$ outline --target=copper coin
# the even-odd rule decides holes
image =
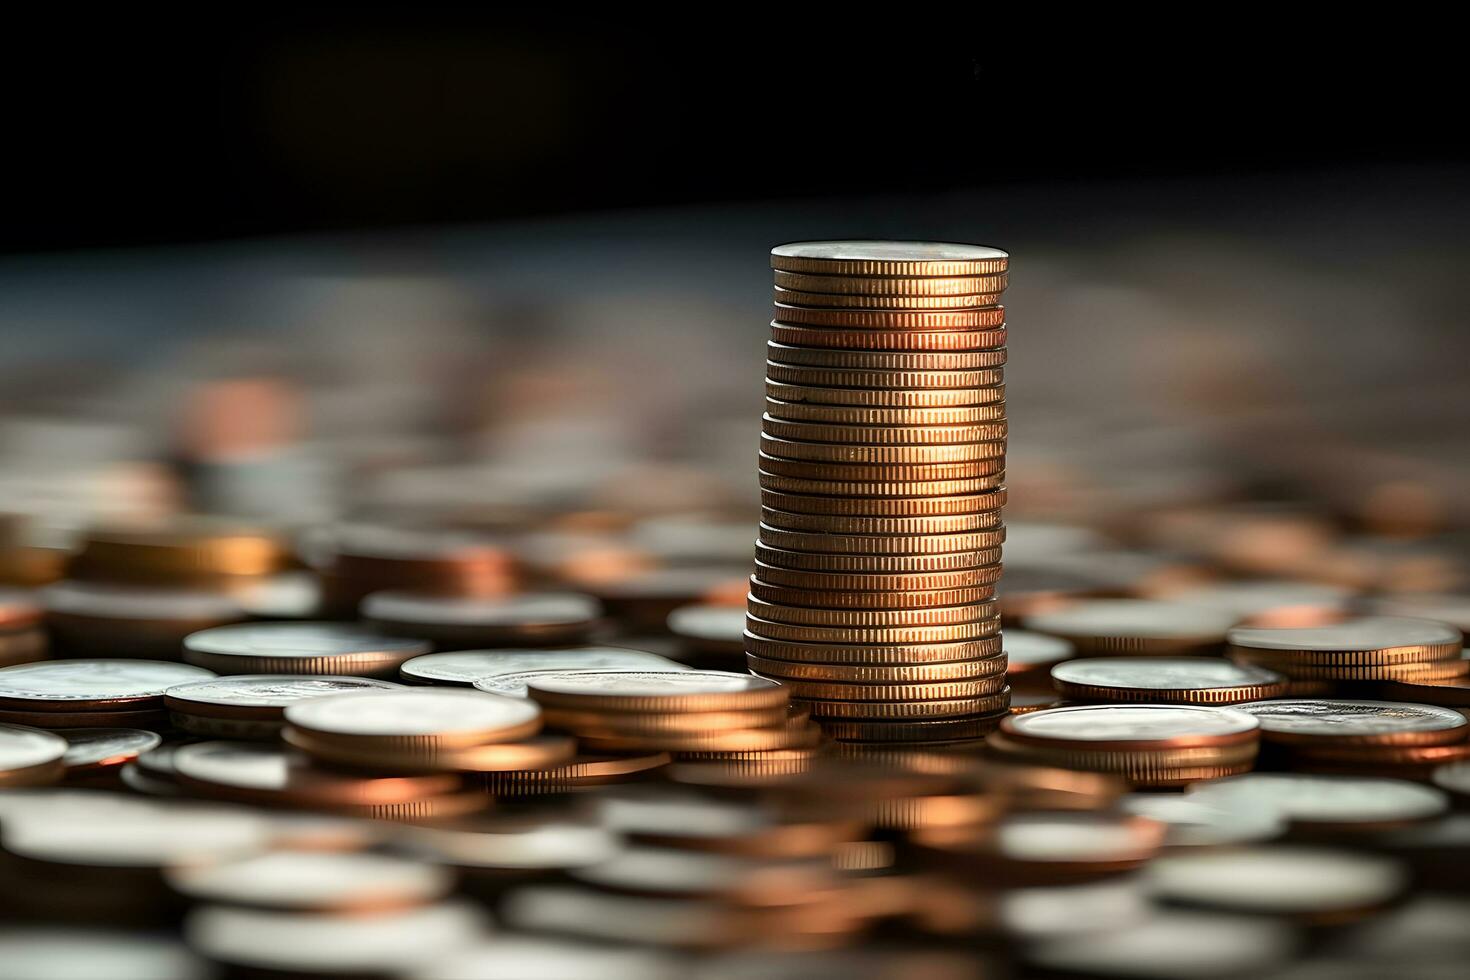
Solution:
[[[172,754],[172,764],[180,783],[201,794],[247,802],[370,807],[411,802],[460,788],[459,777],[447,774],[381,777],[351,775],[312,767],[278,747],[253,743],[201,742],[179,747]]]
[[[526,700],[491,696],[475,691],[444,688],[417,688],[400,690],[340,694],[294,702],[286,707],[285,718],[290,725],[314,736],[341,744],[346,740],[369,742],[389,750],[407,751],[462,747],[487,743],[515,741],[537,732],[540,722],[540,708]]]
[[[774,548],[792,551],[857,555],[903,555],[936,554],[997,548],[1005,542],[1005,527],[949,534],[887,535],[842,534],[800,531],[771,527],[762,523],[758,528],[759,540]]]
[[[186,661],[225,674],[344,674],[356,676],[393,676],[402,662],[429,652],[430,644],[421,640],[392,637],[349,623],[280,622],[243,624],[201,631],[184,638]]]
[[[761,488],[762,506],[799,513],[881,517],[917,517],[977,513],[1002,508],[1006,502],[1007,492],[1003,486],[985,492],[938,496],[929,498],[869,499],[854,498],[845,494],[836,497],[783,491],[772,488]]]
[[[162,707],[164,690],[173,685],[213,677],[211,671],[183,664],[145,660],[55,660],[21,665],[0,669],[0,708],[37,712],[62,712],[140,710]]]
[[[1004,634],[1004,641],[1009,663],[1008,670],[1012,675],[1037,672],[1049,675],[1050,668],[1075,656],[1075,648],[1071,642],[1060,638],[1028,631],[1007,629]]]
[[[1386,697],[1418,704],[1431,704],[1450,707],[1470,707],[1470,680],[1460,678],[1432,682],[1398,681],[1387,682],[1378,686],[1379,693]]]
[[[1124,926],[1053,938],[1049,942],[1029,944],[1024,954],[1025,961],[1045,971],[1055,971],[1063,975],[1204,977],[1209,976],[1266,976],[1289,963],[1301,945],[1295,930],[1285,922],[1259,917],[1153,909],[1142,921]]]
[[[1004,402],[958,407],[875,407],[828,405],[783,400],[767,397],[765,415],[773,420],[791,425],[804,425],[828,427],[864,427],[894,430],[911,430],[930,427],[973,427],[991,428],[1002,422],[1008,427]],[[814,439],[811,441],[840,441],[827,439]],[[853,439],[857,443],[865,440]]]
[[[800,725],[698,732],[694,733],[661,733],[642,735],[581,731],[577,733],[579,741],[588,751],[617,753],[663,751],[679,753],[696,752],[744,752],[813,747],[821,743],[821,730],[813,723],[807,722]]]
[[[1238,665],[1219,658],[1191,657],[1085,658],[1059,663],[1051,668],[1050,675],[1057,691],[1063,698],[1082,701],[1138,701],[1208,705],[1226,705],[1278,696],[1286,690],[1287,678],[1272,671],[1246,665]]]
[[[1280,837],[1286,830],[1286,821],[1280,814],[1268,811],[1224,810],[1174,793],[1136,792],[1122,798],[1118,803],[1124,811],[1157,820],[1167,825],[1166,847],[1174,848],[1216,847],[1258,843]]]
[[[1115,751],[1176,749],[1241,745],[1257,740],[1259,725],[1255,718],[1236,709],[1185,705],[1085,705],[1052,709],[1009,718],[1000,726],[1006,735],[1022,744]]]
[[[852,295],[870,297],[894,296],[929,297],[958,296],[1001,292],[1006,288],[1008,277],[1004,271],[986,275],[964,276],[948,276],[932,275],[909,277],[797,272],[777,268],[773,274],[774,285],[780,288],[829,295]]]
[[[496,674],[513,673],[534,669],[597,668],[606,667],[652,667],[677,670],[678,665],[664,657],[642,651],[611,647],[572,647],[561,649],[497,649],[456,651],[423,655],[405,662],[400,669],[403,679],[411,682],[457,686],[472,686],[476,679]],[[743,610],[735,608],[743,625]]]
[[[1080,652],[1128,654],[1182,653],[1215,647],[1222,643],[1235,618],[1232,614],[1163,601],[1126,599],[1077,602],[1029,616],[1024,624],[1030,630],[1061,637],[1074,643]]]
[[[1292,824],[1310,828],[1372,830],[1408,825],[1437,818],[1449,808],[1443,791],[1403,780],[1366,777],[1272,773],[1253,773],[1189,788],[1186,797],[1226,810],[1272,811],[1280,814]]]
[[[948,463],[891,464],[887,463],[835,463],[785,459],[761,453],[758,458],[762,486],[779,489],[785,480],[788,488],[800,486],[820,492],[842,493],[856,485],[935,483],[954,480],[963,489],[984,489],[984,485],[968,486],[965,481],[988,481],[997,486],[1004,471],[1004,456]],[[832,490],[824,485],[829,483],[848,485]],[[882,495],[876,488],[873,495]],[[906,492],[909,487],[899,487]],[[791,480],[801,481],[792,485]]]
[[[955,698],[925,698],[914,700],[810,700],[813,717],[825,721],[832,719],[855,719],[879,721],[906,721],[990,714],[1004,710],[1009,702],[1009,688],[1001,687],[993,693]]]
[[[968,716],[904,721],[873,721],[842,719],[829,719],[823,722],[824,731],[831,737],[840,741],[883,743],[905,743],[980,739],[994,731],[1003,715],[998,713]]]
[[[174,685],[165,692],[164,704],[174,711],[214,718],[278,721],[284,718],[284,707],[298,700],[362,690],[397,690],[401,686],[391,682],[364,678],[317,675],[278,674],[274,675],[236,675]]]
[[[1263,738],[1269,741],[1302,746],[1325,745],[1344,746],[1441,745],[1464,740],[1470,732],[1470,725],[1459,711],[1431,705],[1377,701],[1284,699],[1255,702],[1236,706],[1259,719]]]
[[[1323,627],[1291,629],[1239,628],[1230,631],[1228,639],[1233,649],[1279,655],[1308,664],[1368,665],[1426,661],[1458,657],[1462,647],[1463,636],[1454,627],[1432,621],[1387,617],[1369,617]]]
[[[839,350],[869,350],[903,352],[924,352],[993,350],[1005,346],[1008,336],[1001,310],[1000,322],[990,328],[960,329],[944,328],[932,330],[828,327],[799,325],[771,321],[772,340],[786,345]],[[799,308],[799,304],[781,304],[777,305]]]
[[[796,625],[831,626],[860,628],[902,626],[942,626],[959,625],[993,618],[997,615],[996,601],[992,599],[962,605],[893,610],[849,609],[832,609],[803,606],[789,606],[767,602],[752,595],[747,600],[748,613],[763,620]]]
[[[773,640],[747,632],[744,637],[746,649],[750,654],[789,662],[864,665],[868,666],[948,663],[983,658],[992,658],[1001,652],[1000,636],[972,640],[926,644],[890,644],[879,646],[856,644],[818,644]]]
[[[758,540],[755,547],[757,561],[768,566],[821,573],[908,574],[965,570],[999,563],[1001,556],[1000,547],[939,553],[894,555],[874,555],[806,552],[776,547]]]
[[[799,242],[781,245],[771,249],[771,265],[773,269],[815,274],[903,277],[982,275],[1004,273],[1008,268],[1008,253],[988,247],[955,243],[912,241],[850,240]]]
[[[961,588],[910,592],[859,591],[845,592],[823,591],[774,585],[752,576],[750,584],[751,594],[765,601],[791,606],[805,606],[832,609],[917,609],[968,604],[994,598],[995,585],[980,585]],[[739,623],[743,629],[743,616]]]
[[[994,350],[955,352],[856,351],[785,344],[773,340],[767,343],[767,360],[785,364],[846,370],[913,371],[975,371],[1005,365],[1008,355],[1004,348]]]
[[[287,725],[280,735],[286,743],[314,758],[335,765],[360,769],[380,774],[388,772],[497,772],[552,768],[570,762],[576,755],[577,743],[569,737],[556,735],[523,736],[521,740],[454,746],[436,746],[431,749],[417,748],[385,748],[380,742],[350,741],[321,737]]]
[[[913,645],[954,642],[988,637],[999,633],[999,619],[938,626],[839,627],[835,626],[803,626],[780,623],[758,618],[747,614],[747,630],[756,635],[785,642],[830,645],[865,644],[880,645]]]
[[[850,591],[855,593],[898,592],[918,593],[992,586],[1001,578],[1002,568],[999,563],[970,568],[944,569],[916,572],[847,572],[783,567],[757,559],[755,575],[761,582],[790,589],[826,591]]]
[[[818,389],[869,389],[906,392],[906,396],[921,404],[929,392],[945,391],[934,404],[978,404],[978,400],[956,401],[960,396],[954,393],[962,389],[981,389],[1003,384],[1005,376],[1004,368],[997,367],[968,370],[913,371],[823,367],[813,365],[789,364],[767,359],[765,366],[767,381],[789,386],[802,386]],[[858,404],[886,404],[882,400]],[[799,398],[794,400],[824,400]]]
[[[1440,767],[1433,772],[1432,781],[1436,787],[1453,795],[1462,801],[1470,799],[1470,761],[1461,761]]]
[[[1147,818],[1117,813],[1059,812],[1009,815],[987,833],[978,837],[958,827],[916,831],[913,841],[924,860],[981,873],[988,879],[1007,884],[1061,884],[1128,872],[1141,867],[1159,852],[1166,832],[1162,824]]]
[[[768,363],[768,378],[765,385],[766,397],[777,401],[870,408],[954,408],[997,404],[1005,401],[1005,385],[998,380],[993,380],[983,387],[938,387],[922,388],[886,387],[844,387],[843,383],[863,383],[845,373],[827,372],[826,383],[815,382],[816,375],[811,372],[802,372],[792,375],[792,370]]]
[[[802,461],[880,466],[908,466],[954,464],[1003,458],[1007,444],[1003,439],[998,441],[915,445],[892,445],[848,444],[825,442],[808,442],[779,438],[764,432],[761,437],[761,453],[772,458]]]
[[[958,681],[1004,675],[1004,658],[986,658],[934,664],[855,665],[808,663],[769,659],[752,654],[747,656],[748,666],[753,673],[783,681],[819,681],[861,684],[920,684],[945,681]]]
[[[760,523],[770,527],[810,533],[905,536],[968,533],[995,529],[1001,526],[1001,510],[945,516],[884,517],[808,514],[783,511],[763,506]]]

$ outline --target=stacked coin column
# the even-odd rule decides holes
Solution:
[[[1010,704],[994,589],[1001,572],[1003,481],[1007,430],[1003,379],[1006,331],[1001,295],[1007,283],[1008,255],[996,249],[947,243],[851,241],[797,243],[772,249],[776,301],[768,359],[759,473],[763,507],[748,605],[746,652],[751,672],[782,681],[835,740],[874,744],[951,742],[982,737],[996,726]]]

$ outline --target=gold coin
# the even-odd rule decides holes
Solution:
[[[892,331],[911,330],[957,330],[972,331],[999,327],[1005,323],[1004,306],[990,306],[982,308],[957,310],[862,310],[813,308],[775,303],[773,319],[782,324],[850,329],[868,329]]]
[[[1005,400],[984,405],[940,407],[909,407],[837,406],[766,398],[766,413],[770,418],[795,423],[815,423],[824,425],[905,428],[982,425],[1006,421]]]
[[[776,476],[809,480],[846,482],[855,481],[895,481],[899,482],[961,480],[995,476],[1004,470],[1004,457],[943,463],[836,463],[778,458],[762,452],[758,457],[761,471]]]
[[[666,752],[658,751],[644,754],[606,756],[587,754],[578,757],[569,764],[548,769],[486,774],[478,780],[494,796],[537,795],[573,791],[587,787],[642,775],[670,764],[671,758]]]
[[[1392,681],[1412,683],[1431,683],[1470,676],[1470,661],[1458,659],[1427,663],[1307,665],[1260,656],[1262,651],[1252,650],[1236,654],[1234,659],[1279,672],[1295,680]]]
[[[832,626],[796,625],[775,622],[747,615],[747,630],[753,634],[771,639],[796,643],[833,644],[912,645],[932,643],[942,643],[984,638],[996,635],[1000,630],[999,618],[967,623],[938,626],[847,627]]]
[[[770,527],[796,531],[820,532],[829,534],[896,535],[902,536],[964,533],[994,529],[1001,525],[1002,512],[997,510],[968,514],[909,517],[874,517],[796,513],[763,507],[760,521]]]
[[[750,583],[751,594],[769,602],[795,606],[806,606],[830,609],[916,609],[967,604],[992,598],[995,593],[995,585],[983,585],[964,588],[918,592],[888,591],[857,592],[843,591],[820,591],[771,585],[752,575]]]
[[[766,374],[769,381],[820,388],[850,388],[942,390],[990,387],[1004,382],[1004,370],[1000,367],[970,370],[924,371],[841,369],[804,365],[795,365],[766,360]]]
[[[798,494],[814,496],[869,498],[905,498],[924,497],[947,498],[971,496],[1002,487],[1005,473],[969,478],[902,481],[852,481],[797,478],[761,470],[759,474],[760,488],[785,495]],[[887,512],[915,514],[945,512],[941,509],[925,510],[921,504],[906,510],[904,505]],[[870,510],[855,508],[854,513],[885,512],[875,507]],[[935,507],[942,508],[947,505],[940,503]],[[880,501],[865,501],[872,505]]]
[[[839,682],[828,680],[802,680],[784,677],[779,679],[793,697],[811,701],[888,701],[892,702],[941,701],[989,696],[1003,690],[1007,686],[1004,672],[956,680],[911,683],[851,682]],[[822,705],[812,706],[813,717],[821,716]]]
[[[1004,419],[976,424],[923,426],[837,425],[784,420],[767,413],[762,418],[763,433],[773,437],[810,443],[855,445],[920,446],[985,443],[1005,440],[1008,434],[1008,421]]]
[[[963,624],[996,617],[998,604],[993,600],[956,606],[893,610],[847,609],[831,609],[773,604],[750,595],[746,601],[749,614],[771,621],[799,625],[839,626],[848,627],[931,626]]]
[[[748,752],[811,747],[821,743],[821,729],[810,721],[797,726],[781,726],[765,728],[640,736],[632,735],[581,735],[582,744],[589,750],[596,752],[620,752],[658,750],[681,753],[692,752]]]
[[[823,722],[824,731],[830,738],[846,742],[897,743],[944,742],[984,738],[997,728],[1004,713],[998,711],[979,715],[911,721],[875,721],[830,719]],[[926,798],[918,797],[914,801],[921,802]]]
[[[831,719],[908,720],[991,714],[1003,710],[1009,699],[1009,689],[1003,687],[992,694],[945,699],[893,700],[862,701],[858,700],[810,700],[813,716],[825,724]]]
[[[926,497],[883,499],[866,499],[843,496],[837,497],[779,491],[772,488],[762,488],[761,499],[763,507],[794,513],[849,516],[854,517],[923,517],[981,513],[1002,508],[1007,500],[1006,487],[996,487],[987,492]]]
[[[865,684],[921,684],[998,676],[1005,673],[1005,656],[929,664],[907,665],[845,665],[793,662],[765,658],[755,655],[747,655],[748,668],[754,673],[782,681],[801,680]]]
[[[760,452],[773,458],[830,463],[879,465],[886,466],[952,464],[1001,458],[1005,455],[1006,443],[1005,439],[980,442],[964,442],[934,445],[853,445],[825,442],[805,442],[780,438],[763,432],[760,441]]]
[[[870,350],[906,352],[995,350],[1006,346],[1008,330],[1002,322],[987,328],[975,330],[942,329],[928,330],[829,329],[788,324],[772,321],[770,325],[774,342],[799,347],[845,350]]]
[[[777,548],[759,540],[756,544],[756,559],[764,564],[789,569],[830,573],[881,573],[885,574],[948,571],[974,568],[998,563],[1002,554],[1000,547],[932,554],[892,555],[864,555],[803,552]]]
[[[870,276],[957,276],[998,274],[1008,271],[1008,254],[998,249],[969,244],[919,241],[843,240],[786,243],[772,249],[770,261],[773,269],[816,274]]]
[[[907,535],[847,535],[827,533],[792,531],[760,524],[758,538],[773,547],[795,551],[865,555],[896,555],[935,554],[995,548],[1005,541],[1005,527],[952,534]]]
[[[808,292],[784,288],[778,285],[773,289],[773,299],[777,305],[824,309],[901,310],[964,310],[995,307],[1001,304],[1002,293],[992,293],[933,296],[882,296]]]
[[[863,665],[871,666],[938,663],[992,658],[1004,652],[1000,635],[976,639],[934,643],[891,643],[878,646],[858,644],[826,644],[775,640],[746,631],[742,637],[747,654],[789,662]]]
[[[1005,400],[1005,384],[995,384],[985,387],[936,388],[929,389],[828,387],[788,382],[768,376],[765,387],[767,398],[781,401],[814,404],[855,406],[875,408],[946,408],[996,404]]]
[[[808,569],[789,569],[763,562],[757,555],[756,575],[762,582],[785,587],[820,591],[887,592],[924,592],[992,585],[1000,579],[1003,570],[999,564],[959,569],[921,572],[873,573],[827,572]]]
[[[892,276],[864,276],[804,273],[776,269],[773,273],[774,284],[780,288],[820,294],[840,294],[867,297],[897,296],[920,297],[960,296],[1003,292],[1008,284],[1008,274],[1004,272],[986,275],[957,277],[947,276],[900,277]]]
[[[1007,349],[954,352],[859,351],[804,347],[783,344],[773,340],[767,343],[767,360],[781,364],[843,370],[872,371],[931,372],[976,371],[1004,366],[1008,358]]]

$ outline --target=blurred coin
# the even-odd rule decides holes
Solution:
[[[444,897],[453,887],[453,876],[442,868],[405,859],[366,853],[275,851],[218,862],[173,868],[164,875],[170,886],[194,902],[208,902],[240,907],[302,912],[378,913],[424,905]]]
[[[285,707],[285,719],[293,728],[326,741],[376,746],[390,751],[434,753],[440,749],[452,749],[494,742],[512,742],[536,733],[540,726],[540,709],[528,700],[488,696],[480,692],[454,689],[420,688],[340,694],[297,701]]]
[[[1232,651],[1248,656],[1259,653],[1306,665],[1369,665],[1419,662],[1458,657],[1462,647],[1462,636],[1454,627],[1432,621],[1386,617],[1357,619],[1331,626],[1292,629],[1232,628],[1228,637]]]
[[[683,963],[668,954],[655,950],[561,940],[537,936],[500,934],[484,944],[450,954],[434,956],[409,974],[411,980],[484,980],[490,976],[500,980],[680,980],[686,976]]]
[[[622,944],[634,942],[647,946],[668,946],[678,949],[723,948],[761,940],[763,928],[776,925],[753,909],[732,908],[718,903],[695,902],[684,899],[605,893],[577,887],[545,885],[519,889],[509,897],[502,910],[503,920],[511,927],[532,932],[567,935]]]
[[[1166,828],[1150,818],[1103,812],[1045,812],[1012,814],[981,833],[962,828],[940,828],[916,831],[912,839],[923,861],[931,866],[974,872],[999,885],[1045,885],[1085,881],[1133,871],[1152,859],[1161,848]]]
[[[1007,659],[1007,671],[1014,687],[1044,687],[1050,693],[1050,670],[1054,666],[1070,659],[1075,655],[1075,648],[1070,641],[1029,631],[1007,628],[1002,635]]]
[[[1209,914],[1168,910],[1128,927],[1030,945],[1024,953],[1025,962],[1045,970],[1085,976],[1172,978],[1183,980],[1266,975],[1289,961],[1300,944],[1295,932],[1285,923],[1255,917]]]
[[[1301,614],[1312,612],[1321,616],[1337,615],[1345,610],[1355,594],[1354,590],[1339,585],[1288,580],[1244,580],[1214,583],[1206,586],[1170,593],[1168,598],[1177,603],[1204,606],[1232,613],[1240,620],[1249,620],[1260,616],[1291,611]]]
[[[4,980],[80,980],[104,976],[111,980],[198,980],[209,975],[208,967],[181,942],[165,934],[140,934],[108,929],[71,928],[32,925],[22,928],[8,928],[0,932],[0,977]]]
[[[1426,705],[1395,702],[1299,699],[1280,699],[1237,705],[1237,709],[1253,715],[1259,720],[1263,739],[1284,744],[1308,746],[1326,744],[1338,746],[1441,745],[1464,740],[1470,732],[1470,726],[1463,715],[1451,709]]]
[[[667,622],[669,632],[677,638],[686,652],[696,656],[729,657],[733,665],[743,653],[744,611],[738,607],[701,604],[678,607],[669,614]]]
[[[370,592],[396,590],[451,595],[499,595],[513,590],[517,574],[514,558],[501,543],[486,536],[462,531],[363,525],[335,528],[328,548],[331,585],[351,609]]]
[[[991,713],[968,716],[900,721],[879,721],[844,719],[827,719],[822,727],[828,736],[839,741],[871,743],[906,743],[982,739],[998,726],[1002,713]]]
[[[766,360],[767,383],[776,382],[784,386],[805,386],[804,396],[789,400],[827,402],[836,397],[829,392],[834,389],[861,389],[874,400],[849,401],[846,397],[838,398],[835,404],[889,404],[894,397],[901,398],[900,404],[981,404],[991,401],[999,401],[998,397],[965,397],[957,393],[963,389],[983,389],[1003,384],[1004,368],[995,367],[966,370],[891,370],[828,367]],[[825,388],[822,397],[810,397],[810,392]],[[768,392],[772,397],[783,398],[780,394]],[[891,395],[896,391],[904,391],[902,396]]]
[[[1287,822],[1283,815],[1272,810],[1223,809],[1172,793],[1148,793],[1134,792],[1122,798],[1118,803],[1124,811],[1160,821],[1167,826],[1165,846],[1171,848],[1218,847],[1262,842],[1279,837],[1286,831]]]
[[[173,685],[213,677],[212,671],[182,664],[145,660],[55,660],[0,669],[0,708],[36,712],[131,711],[162,707],[164,691]]]
[[[134,729],[116,728],[75,728],[60,733],[68,745],[63,760],[68,776],[116,770],[146,752],[158,747],[163,739],[155,732]]]
[[[250,623],[205,630],[184,638],[184,659],[190,663],[223,674],[328,674],[392,678],[403,662],[429,652],[430,644],[421,640],[390,637],[351,623],[282,622],[278,623]]]
[[[934,626],[851,627],[794,625],[775,622],[747,614],[747,630],[755,635],[774,640],[801,643],[842,645],[848,644],[902,645],[952,642],[990,637],[1000,633],[998,616],[974,622]]]
[[[997,616],[996,600],[990,599],[955,605],[898,609],[845,609],[783,604],[765,601],[751,594],[747,598],[748,614],[761,620],[800,626],[875,628],[922,626],[957,626],[993,618]]]
[[[1367,832],[1410,825],[1438,817],[1449,808],[1445,794],[1433,788],[1402,780],[1365,777],[1276,773],[1254,773],[1191,786],[1185,797],[1226,810],[1245,809],[1280,813],[1294,827],[1310,830]]]
[[[1390,859],[1345,851],[1269,846],[1231,849],[1227,852],[1167,855],[1152,863],[1144,872],[1148,888],[1161,899],[1170,903],[1214,908],[1226,911],[1278,916],[1316,924],[1339,924],[1359,919],[1390,904],[1409,884],[1404,867]]]
[[[185,936],[190,946],[211,960],[232,966],[297,975],[397,975],[417,967],[431,957],[444,956],[472,945],[482,937],[486,924],[483,911],[466,902],[447,902],[372,916],[336,916],[204,906],[195,909],[185,922]]]
[[[644,751],[634,754],[623,752],[608,754],[585,752],[567,764],[546,769],[484,773],[479,782],[495,797],[522,797],[572,793],[612,783],[640,779],[667,766],[672,758],[665,751]]]
[[[1064,702],[1059,695],[1054,694],[1025,692],[1013,690],[1011,698],[1010,714],[1021,714],[1063,706]]]
[[[51,733],[34,729],[0,724],[0,787],[32,786],[58,782],[65,772],[64,757],[68,748],[67,741]]]
[[[1385,697],[1415,703],[1464,708],[1470,707],[1470,680],[1459,678],[1431,681],[1392,681],[1378,685],[1378,692]]]
[[[236,599],[221,593],[129,585],[65,581],[50,586],[41,593],[46,609],[47,623],[61,649],[74,653],[161,659],[178,659],[183,638],[196,631],[238,622],[247,615]]]
[[[1234,614],[1162,601],[1118,599],[1084,601],[1028,616],[1025,623],[1028,630],[1057,636],[1072,642],[1081,654],[1177,654],[1214,651],[1224,642],[1226,632],[1235,622]]]
[[[604,826],[642,846],[725,853],[753,857],[797,859],[830,857],[834,848],[843,842],[861,839],[866,827],[858,820],[782,820],[765,808],[746,801],[713,799],[664,787],[626,787],[600,796],[598,812]]]
[[[571,669],[615,667],[678,669],[678,665],[664,657],[642,651],[612,647],[573,647],[561,649],[531,650],[510,649],[468,650],[429,654],[407,661],[400,669],[403,680],[420,683],[471,687],[476,679],[496,674],[515,673],[535,669]]]
[[[69,564],[69,572],[74,578],[98,581],[143,582],[197,582],[220,578],[270,575],[287,567],[291,557],[284,539],[268,530],[241,526],[204,516],[161,522],[125,524],[92,528],[84,535],[80,549]]]
[[[1113,702],[1132,701],[1210,705],[1230,705],[1278,696],[1286,691],[1287,678],[1275,672],[1247,665],[1237,665],[1219,658],[1191,657],[1117,657],[1113,658],[1087,658],[1060,663],[1051,668],[1052,681],[1058,693],[1068,700]]]
[[[369,595],[362,604],[362,615],[369,625],[389,633],[426,639],[439,644],[463,646],[501,646],[574,643],[585,639],[598,624],[601,614],[600,604],[593,597],[567,593],[524,594],[501,597],[440,597],[398,592],[380,592]]]
[[[1411,618],[1436,621],[1447,624],[1463,632],[1470,631],[1470,595],[1425,593],[1403,593],[1364,599],[1365,606],[1374,616]]]

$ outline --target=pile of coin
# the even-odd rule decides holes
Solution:
[[[1168,788],[1247,772],[1252,768],[1259,749],[1259,724],[1253,716],[1234,709],[1188,705],[1106,704],[1054,708],[1008,717],[986,741],[986,749],[997,757],[1032,764],[1116,774],[1138,787]]]
[[[1283,768],[1301,772],[1319,772],[1390,776],[1428,780],[1437,767],[1470,760],[1470,726],[1462,713],[1446,707],[1385,701],[1300,699],[1280,699],[1236,705],[1237,709],[1254,715],[1260,723],[1264,758]]]
[[[179,663],[143,660],[51,660],[0,669],[0,722],[49,729],[91,728],[116,726],[145,729],[168,728],[168,714],[164,707],[164,691],[173,685],[214,677],[210,671]]]
[[[1470,677],[1470,663],[1461,656],[1463,637],[1458,629],[1441,622],[1395,617],[1367,617],[1325,626],[1297,628],[1238,627],[1228,632],[1229,654],[1236,660],[1274,670],[1300,682],[1324,682],[1338,687],[1390,682],[1430,685]]]
[[[1000,573],[1007,425],[1004,395],[1006,253],[990,248],[929,242],[801,242],[772,249],[776,306],[767,358],[766,404],[759,460],[762,512],[749,597],[745,646],[751,672],[781,681],[834,738],[862,743],[945,742],[977,739],[992,729],[1009,706],[995,589]]]
[[[164,701],[172,725],[182,732],[199,737],[272,741],[278,738],[284,725],[285,707],[299,700],[368,689],[396,689],[400,685],[387,681],[346,676],[279,674],[248,674],[215,678],[174,685],[165,691]]]

